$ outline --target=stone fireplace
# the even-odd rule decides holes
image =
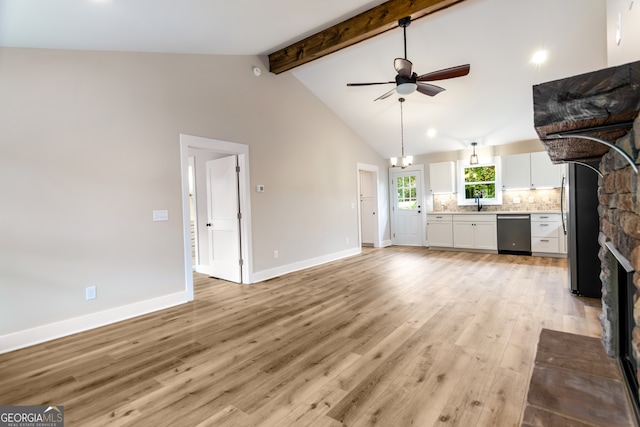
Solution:
[[[603,310],[600,317],[603,330],[602,341],[609,356],[619,358],[630,390],[638,404],[638,360],[640,360],[640,300],[637,296],[640,292],[635,291],[640,288],[640,199],[638,193],[638,177],[627,162],[617,153],[611,151],[603,156],[600,165],[600,172],[604,175],[599,181],[598,196],[599,200],[600,232],[599,237],[600,248],[599,257],[601,261],[602,300]],[[616,145],[623,149],[637,161],[640,148],[640,118],[636,118],[632,131],[617,141]]]
[[[640,61],[639,61],[533,86],[534,126],[552,162],[589,163],[599,160],[598,199],[599,231],[598,237],[603,310],[600,316],[602,327],[602,342],[609,357],[618,359],[634,404],[635,415],[639,420],[638,365],[640,358],[640,291],[640,228],[640,199],[637,169],[640,159]]]

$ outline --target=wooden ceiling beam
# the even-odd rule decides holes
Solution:
[[[465,0],[390,0],[380,5],[284,48],[269,54],[269,66],[272,73],[279,74],[367,39],[371,38],[398,26],[399,19],[409,16],[414,20],[451,6]]]

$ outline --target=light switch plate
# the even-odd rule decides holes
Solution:
[[[260,193],[264,193],[265,191],[265,186],[260,184],[258,185],[256,185],[256,192]]]
[[[154,222],[159,221],[168,221],[169,217],[168,212],[168,210],[154,210],[153,213],[153,220]]]

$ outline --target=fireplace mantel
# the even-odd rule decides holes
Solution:
[[[579,138],[566,138],[558,139],[557,135],[563,133],[578,133],[613,143],[628,133],[640,111],[640,61],[639,61],[533,86],[534,116],[534,126],[549,156],[554,163],[566,161],[588,162],[598,160],[611,148],[596,141]]]

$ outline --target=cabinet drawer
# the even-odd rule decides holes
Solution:
[[[427,221],[430,222],[451,222],[452,220],[452,215],[450,214],[428,214],[427,217]]]
[[[536,213],[532,213],[531,216],[531,221],[534,222],[561,222],[561,219],[560,214],[548,214]]]
[[[532,237],[551,238],[558,238],[559,235],[558,232],[562,224],[555,222],[531,222],[531,233]]]
[[[554,238],[550,237],[551,238],[532,237],[532,252],[557,253],[559,252],[559,242],[558,238]]]

